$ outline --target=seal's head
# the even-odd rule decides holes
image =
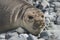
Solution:
[[[27,9],[23,17],[23,21],[22,19],[24,27],[24,28],[30,32],[31,33],[35,35],[39,34],[41,31],[41,29],[43,29],[45,24],[44,17],[44,15],[39,9],[35,8],[30,8],[28,9]]]

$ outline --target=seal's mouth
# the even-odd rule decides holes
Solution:
[[[43,21],[34,21],[33,25],[33,29],[36,29],[34,30],[39,29],[43,28],[44,24],[45,25]]]
[[[40,28],[40,23],[36,22],[34,22],[33,26],[33,30],[34,28],[35,30]]]

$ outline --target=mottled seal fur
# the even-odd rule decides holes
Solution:
[[[2,32],[10,30],[16,28],[21,27],[27,30],[31,33],[35,35],[39,34],[41,31],[41,29],[43,29],[45,24],[44,19],[44,15],[41,10],[38,9],[32,6],[24,1],[20,0],[0,0],[0,32]]]

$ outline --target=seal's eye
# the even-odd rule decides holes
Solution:
[[[33,19],[33,16],[28,16],[29,19]]]
[[[44,18],[44,15],[40,16],[43,18]]]

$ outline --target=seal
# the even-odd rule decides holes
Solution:
[[[44,30],[45,22],[45,18],[43,12],[39,9],[36,8],[22,0],[0,0],[0,32],[2,32],[6,31],[20,27],[21,27],[25,29],[30,33],[34,35],[36,35],[40,33],[43,28]]]

